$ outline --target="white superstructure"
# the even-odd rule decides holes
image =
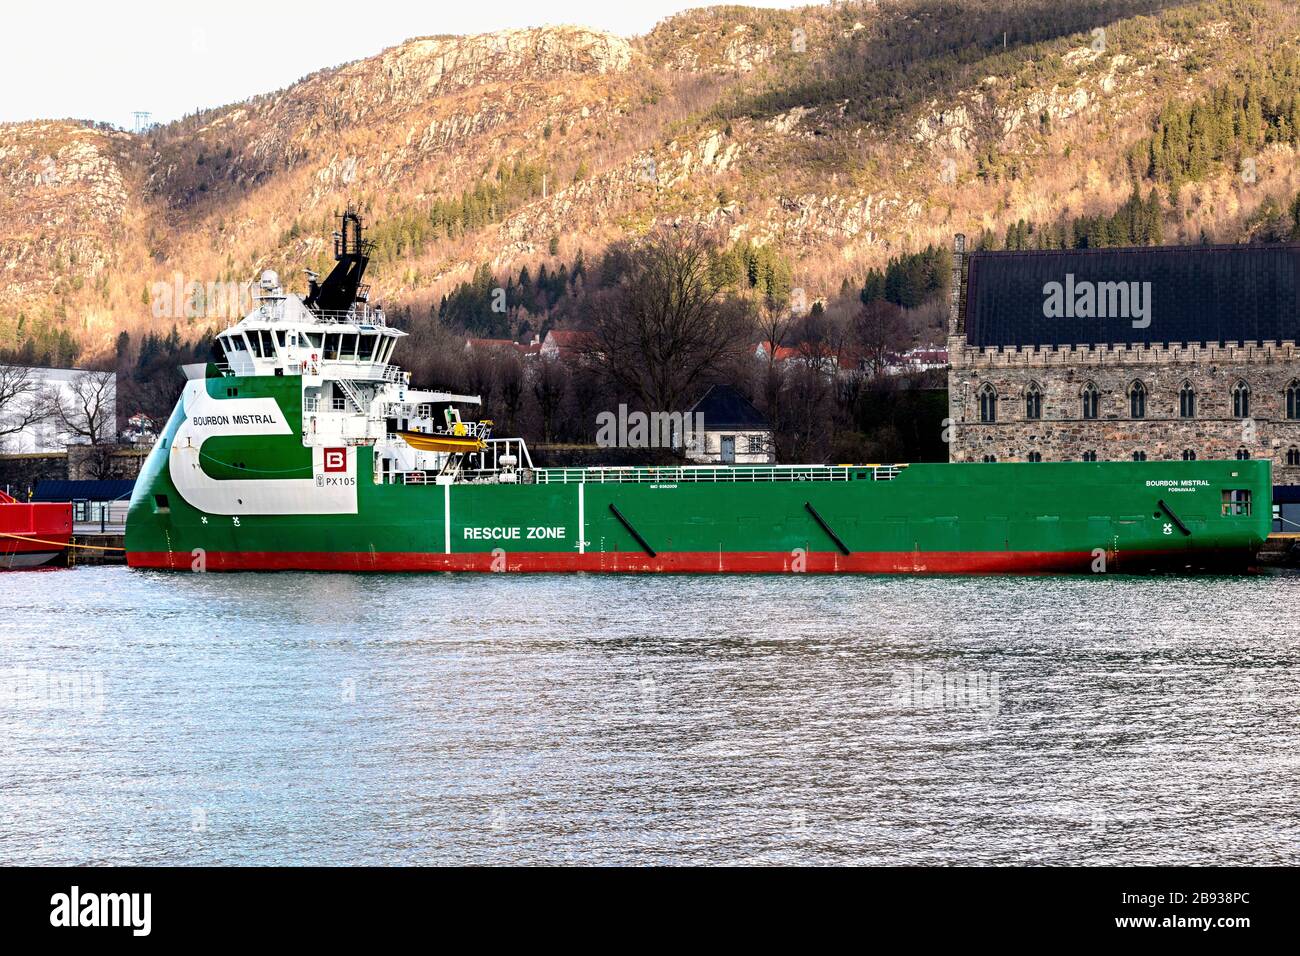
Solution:
[[[489,472],[495,480],[505,480],[500,459],[511,456],[528,464],[527,452],[518,439],[489,439],[490,422],[461,422],[458,406],[482,404],[478,396],[410,388],[410,375],[391,362],[393,351],[405,333],[388,325],[383,311],[358,300],[347,311],[333,312],[311,307],[303,297],[285,291],[274,272],[263,273],[256,308],[235,325],[219,334],[216,340],[227,361],[223,371],[230,376],[302,376],[302,439],[308,448],[373,445],[376,481],[435,482],[485,478]],[[483,437],[485,447],[472,455],[416,449],[401,433],[410,435]],[[188,378],[203,379],[206,365],[187,366]],[[238,387],[232,381],[225,398],[238,399]]]

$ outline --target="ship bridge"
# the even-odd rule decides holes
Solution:
[[[491,421],[462,421],[458,406],[481,405],[479,396],[410,388],[410,375],[390,361],[403,332],[388,325],[383,309],[371,306],[363,277],[371,245],[361,237],[361,219],[351,210],[342,216],[342,229],[335,234],[335,267],[323,282],[308,270],[309,292],[305,297],[285,292],[277,273],[268,270],[261,275],[255,309],[215,339],[226,359],[220,373],[233,377],[297,377],[301,379],[302,442],[309,447],[372,446],[376,482],[422,483],[485,480],[514,481],[519,464],[531,468],[531,460],[521,438],[493,438]],[[186,367],[191,378],[207,374],[205,364]]]
[[[263,273],[257,307],[234,326],[216,337],[231,373],[240,376],[273,375],[311,375],[325,378],[377,382],[401,380],[404,373],[389,362],[398,341],[407,334],[388,325],[383,311],[359,302],[347,311],[333,312],[311,310],[299,296],[284,293],[274,272]]]

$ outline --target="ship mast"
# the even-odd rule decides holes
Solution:
[[[373,247],[373,240],[363,239],[363,223],[359,214],[350,207],[341,216],[341,229],[333,233],[335,266],[322,283],[318,283],[314,275],[309,277],[309,293],[303,303],[316,314],[324,316],[348,313],[356,303],[368,304],[369,288],[362,281]]]

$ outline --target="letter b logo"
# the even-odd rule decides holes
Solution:
[[[328,473],[333,472],[345,472],[347,469],[346,452],[346,448],[327,448],[323,452],[324,471]]]

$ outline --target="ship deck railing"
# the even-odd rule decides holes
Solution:
[[[401,383],[405,381],[405,373],[401,367],[396,365],[362,360],[352,357],[341,358],[333,357],[326,357],[313,362],[307,361],[286,363],[288,374],[321,375],[332,380],[344,379],[366,383],[381,381],[391,383]]]
[[[906,465],[755,465],[751,466],[661,466],[562,468],[541,468],[533,470],[533,482],[541,484],[592,483],[657,483],[728,482],[844,481],[857,479],[890,480],[897,477]]]
[[[258,297],[261,303],[258,310],[258,318],[268,321],[311,322],[330,325],[335,324],[380,327],[386,327],[387,323],[384,309],[370,307],[360,303],[348,310],[313,310],[296,301],[293,307],[286,309],[287,299],[283,296]]]
[[[314,362],[285,362],[284,367],[287,375],[318,375],[324,372],[329,373],[326,377],[332,380],[343,378],[368,384],[381,381],[387,383],[401,384],[406,382],[406,373],[399,365],[347,360],[327,359]],[[254,364],[250,372],[237,373],[228,362],[213,362],[221,377],[234,377],[241,374],[253,376],[270,373],[258,371],[259,366]],[[277,367],[271,363],[270,368]]]
[[[387,323],[383,310],[364,308],[359,308],[347,311],[319,311],[311,313],[323,324],[333,324],[366,325],[378,327],[385,327]]]
[[[417,419],[422,420],[431,419],[434,411],[432,403],[388,402],[384,402],[380,407],[380,417],[399,419]]]

